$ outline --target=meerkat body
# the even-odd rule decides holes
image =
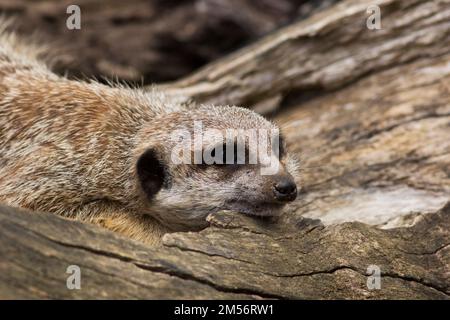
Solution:
[[[193,230],[202,228],[206,225],[205,218],[208,213],[224,208],[239,209],[230,204],[239,192],[236,186],[242,187],[252,179],[247,176],[238,175],[217,167],[203,168],[192,165],[175,165],[170,162],[170,133],[181,126],[191,128],[190,122],[200,119],[212,126],[223,128],[227,126],[240,128],[261,127],[274,128],[272,124],[250,111],[234,107],[190,106],[155,90],[149,92],[121,87],[112,87],[94,82],[75,81],[56,75],[38,59],[40,51],[24,45],[12,35],[3,34],[0,38],[0,202],[37,211],[49,212],[67,217],[95,223],[133,238],[151,244],[158,243],[163,233],[179,230]],[[233,188],[225,181],[219,181],[233,175]]]

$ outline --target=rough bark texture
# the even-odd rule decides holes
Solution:
[[[278,32],[248,48],[210,66],[168,88],[204,102],[274,104],[281,101],[283,108],[274,118],[283,129],[290,150],[302,159],[301,194],[279,221],[261,220],[230,212],[222,212],[209,217],[210,227],[198,233],[176,233],[166,235],[161,248],[149,248],[96,227],[46,214],[31,213],[0,207],[0,298],[354,298],[391,298],[450,299],[450,204],[445,205],[450,199],[450,1],[376,1],[382,8],[382,30],[370,31],[365,28],[367,1],[350,1]],[[66,267],[77,264],[82,269],[82,290],[66,289]],[[381,271],[381,290],[368,290],[367,267],[377,265]],[[322,219],[325,225],[303,216]]]
[[[178,233],[166,235],[162,248],[150,248],[98,228],[47,214],[30,213],[0,207],[0,298],[212,298],[244,298],[248,299],[275,298],[301,299],[306,298],[419,298],[448,299],[450,295],[449,267],[450,263],[450,204],[439,213],[428,215],[412,228],[382,230],[360,223],[348,223],[324,228],[319,224],[309,220],[301,220],[298,225],[264,222],[233,213],[225,212],[210,217],[211,227],[199,233]],[[70,264],[81,267],[81,290],[68,290],[66,286],[66,269]],[[367,286],[367,267],[377,265],[382,271],[381,289],[369,290]]]
[[[0,0],[0,13],[17,16],[17,30],[22,34],[28,35],[33,34],[38,35],[59,50],[54,54],[60,58],[55,66],[56,70],[69,76],[108,77],[139,83],[148,83],[178,79],[208,62],[218,58],[281,26],[285,25],[296,19],[301,19],[320,9],[328,6],[337,0],[231,0],[226,1],[206,0],[82,0],[74,1],[66,0]],[[78,4],[81,10],[81,30],[68,30],[66,26],[66,8],[72,4]]]
[[[450,198],[450,53],[435,57],[428,57],[407,63],[400,63],[388,70],[377,72],[345,88],[319,97],[281,112],[276,119],[283,129],[290,150],[301,158],[301,176],[298,183],[304,188],[301,197],[291,208],[295,214],[322,219],[326,224],[356,220],[385,227],[410,225],[422,213],[435,211],[446,203]]]

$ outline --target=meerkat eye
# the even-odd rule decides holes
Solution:
[[[211,157],[215,159],[216,161],[212,164],[221,166],[222,165],[232,165],[237,163],[237,157],[236,146],[234,146],[234,150],[229,150],[226,143],[220,145],[218,145],[213,148],[210,153]],[[218,155],[217,159],[216,157],[216,150],[220,150],[222,155]],[[229,158],[227,156],[228,154]]]
[[[229,165],[238,165],[249,164],[250,162],[250,153],[249,148],[245,145],[240,145],[237,143],[231,143],[228,145],[224,144],[223,161],[224,164]]]

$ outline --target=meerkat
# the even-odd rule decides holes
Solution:
[[[278,216],[286,203],[296,199],[297,189],[293,176],[297,162],[282,148],[277,158],[278,170],[272,175],[262,175],[260,171],[262,164],[236,164],[175,163],[171,159],[176,142],[170,135],[181,127],[193,133],[195,121],[221,132],[228,129],[244,130],[254,128],[271,130],[278,129],[276,125],[250,110],[232,106],[199,105],[183,102],[156,89],[148,91],[116,85],[111,86],[94,81],[72,80],[54,73],[40,57],[41,50],[3,31],[0,37],[0,202],[11,206],[52,213],[65,217],[95,224],[150,245],[157,245],[165,233],[190,230],[199,230],[207,226],[206,216],[219,210],[228,209],[255,216]],[[208,142],[209,136],[201,137]]]

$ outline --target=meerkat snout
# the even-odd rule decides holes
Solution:
[[[290,174],[286,174],[277,176],[273,185],[273,191],[275,199],[282,202],[290,202],[295,200],[297,196],[297,187],[295,182],[293,178]]]

